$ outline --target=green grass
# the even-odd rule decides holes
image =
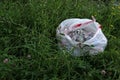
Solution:
[[[2,0],[4,1],[0,1],[0,80],[120,80],[120,35],[120,29],[119,31],[120,23],[120,6],[114,6],[112,2],[110,2],[107,6],[104,2],[100,1],[94,2],[96,1],[88,0],[34,0]],[[71,56],[69,53],[59,50],[57,46],[57,41],[55,36],[56,32],[56,29],[60,22],[68,18],[91,18],[92,14],[96,18],[99,23],[103,26],[102,29],[104,33],[108,40],[108,44],[104,52],[95,56],[91,56],[75,57]],[[103,71],[107,72],[104,75]]]

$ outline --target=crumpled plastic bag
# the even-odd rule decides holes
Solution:
[[[84,55],[89,53],[91,56],[91,54],[94,55],[98,54],[99,52],[103,52],[107,44],[107,40],[103,33],[101,29],[101,25],[93,18],[93,20],[87,19],[71,18],[73,19],[67,19],[61,22],[56,31],[56,36],[58,40],[58,44],[61,50],[62,49],[66,49],[68,51],[73,51],[72,54],[72,55],[77,56]]]

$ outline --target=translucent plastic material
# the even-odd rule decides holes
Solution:
[[[84,55],[90,53],[88,54],[92,54],[94,55],[100,52],[103,52],[107,44],[107,40],[103,33],[101,29],[101,25],[94,20],[86,19],[82,19],[74,18],[72,19],[67,19],[62,22],[61,22],[56,31],[56,36],[58,40],[59,47],[62,49],[64,49],[64,48],[69,51],[73,51],[72,54],[73,55],[77,56]]]

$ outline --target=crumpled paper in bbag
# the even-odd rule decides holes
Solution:
[[[58,40],[58,44],[61,50],[62,49],[66,49],[68,51],[73,51],[71,55],[78,56],[84,55],[89,53],[91,55],[95,55],[99,53],[99,52],[103,52],[107,44],[107,39],[103,33],[101,29],[101,25],[97,22],[96,21],[94,17],[93,20],[89,19],[81,19],[77,18],[73,18],[71,19],[67,19],[61,22],[56,31],[56,36]]]

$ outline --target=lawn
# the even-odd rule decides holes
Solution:
[[[115,5],[113,0],[109,1],[109,4],[105,3],[101,0],[97,1],[89,0],[1,0],[0,3],[0,80],[120,80],[120,28],[119,30],[120,24],[120,5],[116,4]],[[99,54],[95,56],[85,56],[77,57],[71,56],[71,54],[65,51],[59,50],[57,43],[56,36],[56,29],[61,22],[62,21],[68,18],[87,18],[91,19],[91,16],[94,16],[98,22],[102,25],[102,30],[108,40],[108,44],[104,52]]]

